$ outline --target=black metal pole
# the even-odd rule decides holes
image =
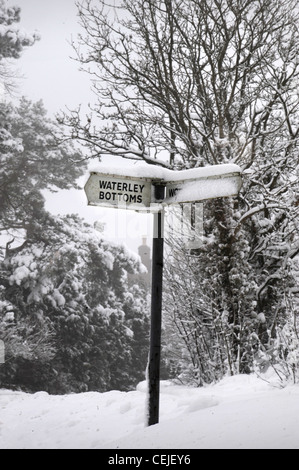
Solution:
[[[151,298],[151,320],[150,347],[148,369],[148,426],[159,423],[160,380],[160,367],[161,345],[162,313],[163,269],[163,265],[164,261],[163,257],[164,243],[163,233],[164,223],[164,208],[153,214],[154,218],[152,256],[152,275]],[[156,199],[163,199],[164,195],[164,186],[158,186],[156,189]]]

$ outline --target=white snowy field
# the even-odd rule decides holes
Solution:
[[[283,389],[251,375],[226,378],[217,384],[199,389],[173,385],[169,382],[161,382],[160,421],[158,425],[145,427],[146,401],[146,384],[142,383],[132,392],[111,391],[106,393],[97,393],[93,392],[60,396],[51,396],[43,392],[32,394],[0,390],[0,449],[119,449],[179,449],[299,449],[299,385],[288,385]]]

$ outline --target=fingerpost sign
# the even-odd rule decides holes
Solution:
[[[108,175],[92,172],[85,186],[85,190],[88,200],[89,205],[99,205],[107,207],[123,208],[137,210],[150,207],[151,199],[151,180],[145,178],[143,179],[131,177],[123,177],[112,175]]]
[[[120,174],[107,170],[103,172],[91,172],[87,182],[84,188],[89,205],[113,208],[134,210],[138,212],[149,211],[153,213],[154,217],[152,252],[151,314],[150,348],[149,352],[148,373],[148,426],[159,423],[160,371],[162,310],[163,285],[164,241],[163,231],[164,227],[164,208],[169,205],[200,202],[209,199],[224,197],[237,196],[240,190],[242,182],[241,175],[241,169],[236,165],[218,165],[181,171],[164,170],[153,172],[148,168],[153,166],[147,164],[142,175],[137,175],[128,170]]]

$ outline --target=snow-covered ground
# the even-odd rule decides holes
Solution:
[[[226,378],[217,384],[199,389],[173,385],[169,382],[161,382],[160,423],[150,427],[145,427],[146,401],[146,384],[142,383],[132,392],[111,391],[106,393],[88,393],[59,396],[51,396],[43,392],[32,394],[0,390],[0,449],[179,449],[299,449],[299,385],[291,385],[281,388],[276,384],[267,382],[252,375]]]

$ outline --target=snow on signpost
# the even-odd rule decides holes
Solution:
[[[137,165],[131,168],[100,168],[100,171],[92,171],[84,188],[88,200],[88,204],[120,209],[124,208],[139,211],[152,208],[156,210],[156,204],[160,203],[164,205],[202,201],[208,199],[221,197],[236,196],[239,192],[241,185],[241,170],[239,166],[232,164],[223,164],[180,171],[176,171],[149,165]],[[158,185],[165,186],[164,198],[158,200],[155,195],[154,187]]]
[[[151,165],[135,165],[128,168],[119,167],[105,169],[101,166],[99,171],[92,171],[84,188],[89,205],[123,209],[132,209],[137,211],[148,210],[155,213],[154,216],[152,269],[151,320],[150,347],[148,369],[148,386],[149,390],[148,399],[148,426],[155,424],[159,421],[160,356],[161,344],[162,306],[163,252],[164,205],[194,203],[213,198],[235,196],[239,193],[242,181],[241,176],[241,170],[237,165],[229,164],[211,166],[180,171],[176,171]]]
[[[230,166],[227,168],[229,172],[205,174],[204,170],[200,173],[199,169],[185,171],[185,176],[180,181],[171,181],[167,182],[165,196],[163,203],[166,205],[178,203],[199,202],[207,199],[232,196],[236,196],[240,190],[242,180],[241,179],[240,171]]]

